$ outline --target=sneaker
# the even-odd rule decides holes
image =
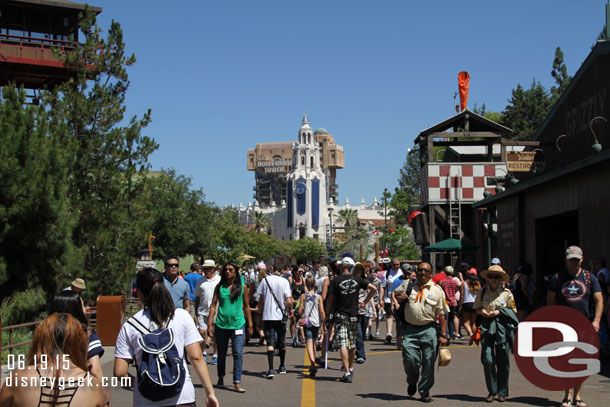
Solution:
[[[375,335],[376,338],[380,338],[380,332],[377,328]]]
[[[272,368],[265,373],[265,378],[268,379],[273,379],[275,375],[275,372]]]
[[[207,362],[207,354],[205,353],[203,354],[204,360],[204,362],[208,363]]]
[[[346,383],[352,383],[352,376],[353,375],[347,374],[340,378],[340,381]]]
[[[363,364],[365,363],[365,359],[361,357],[359,357],[354,361],[358,364]]]
[[[462,335],[458,335],[454,336],[454,339],[459,340],[465,339],[464,338],[464,336]]]
[[[311,368],[310,366],[309,372],[309,376],[311,377],[315,377],[316,374],[318,369],[317,368],[316,366],[312,366]]]
[[[218,361],[218,360],[217,356],[214,356],[213,355],[212,360],[210,364],[213,365],[217,365]]]
[[[371,332],[370,333],[370,328],[367,327],[365,334],[366,338],[367,337],[369,336]]]
[[[287,373],[286,368],[285,366],[280,366],[279,370],[279,374],[285,374]]]
[[[292,346],[296,348],[298,347],[297,339],[298,338],[294,337],[292,339]]]
[[[408,384],[407,393],[410,396],[416,395],[415,394],[417,390],[417,386],[414,382],[414,384]]]
[[[391,344],[392,339],[392,335],[387,335],[385,341],[386,344]]]

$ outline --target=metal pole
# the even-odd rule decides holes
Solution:
[[[383,242],[383,246],[384,252],[387,248],[387,242],[386,238],[387,230],[387,188],[384,188],[384,231]]]

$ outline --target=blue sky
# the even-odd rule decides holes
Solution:
[[[258,0],[187,1],[99,0],[91,4],[104,8],[97,21],[106,30],[113,19],[121,23],[128,51],[135,54],[138,62],[129,69],[131,84],[127,98],[128,116],[152,109],[152,124],[143,131],[161,145],[151,158],[153,169],[172,168],[192,178],[194,187],[203,189],[207,200],[224,205],[252,202],[254,174],[246,170],[246,152],[260,142],[295,141],[305,108],[313,128],[326,127],[345,151],[345,169],[338,171],[339,203],[348,198],[352,204],[379,198],[384,188],[394,189],[406,152],[419,132],[451,116],[458,72],[465,70],[471,74],[469,108],[485,103],[488,110],[502,110],[517,83],[528,87],[534,78],[548,88],[554,84],[550,74],[556,46],[562,47],[569,73],[574,74],[591,49],[605,21],[605,0],[422,1],[392,0],[328,0],[324,1]]]

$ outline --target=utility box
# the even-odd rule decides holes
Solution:
[[[121,328],[125,311],[125,298],[122,296],[99,296],[97,299],[97,332],[103,346],[115,346],[118,335]]]

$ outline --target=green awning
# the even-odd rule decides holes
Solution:
[[[479,247],[471,243],[452,238],[450,238],[432,245],[430,245],[424,248],[424,251],[429,252],[471,252],[478,251]]]

